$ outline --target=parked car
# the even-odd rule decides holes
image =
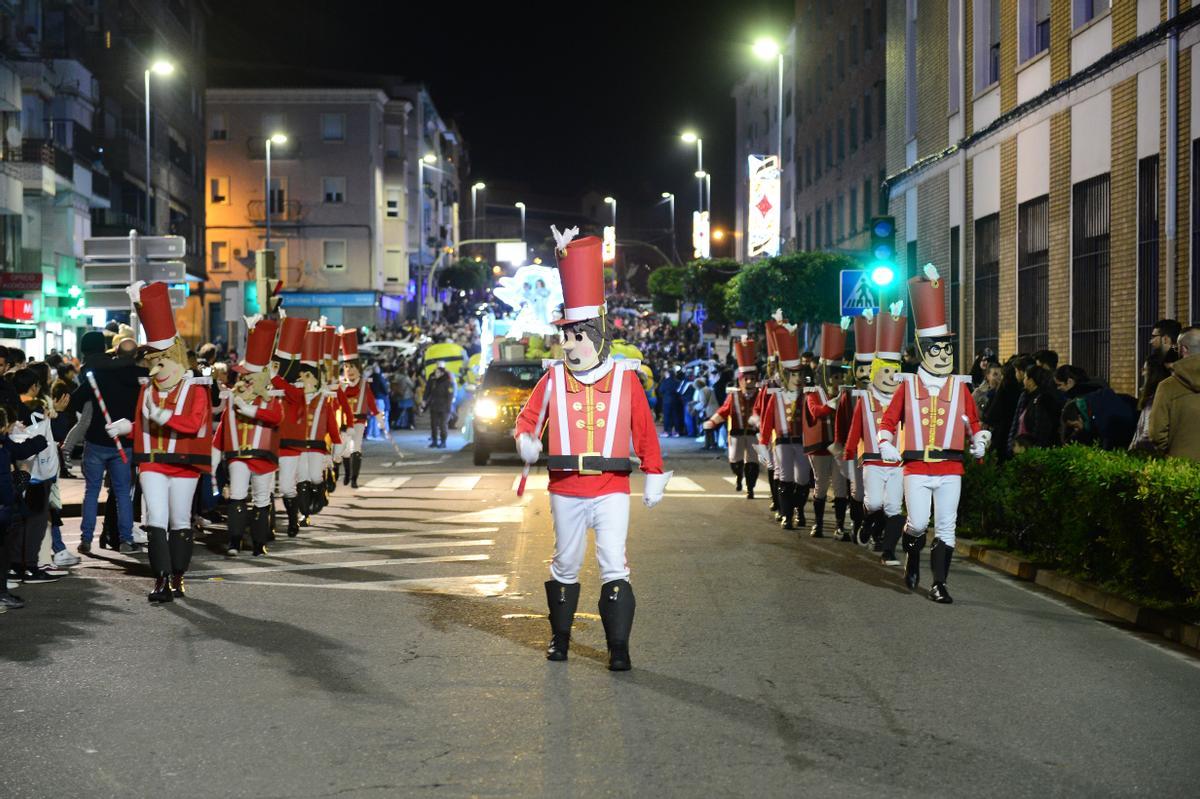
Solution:
[[[513,435],[516,419],[543,373],[542,362],[529,360],[511,361],[496,360],[490,363],[484,373],[475,397],[472,426],[473,436],[473,463],[478,466],[486,465],[492,453],[515,454],[516,450]]]

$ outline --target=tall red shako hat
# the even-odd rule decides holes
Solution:
[[[324,359],[328,361],[337,361],[340,349],[340,338],[336,327],[329,325],[323,325],[322,330],[323,354]]]
[[[603,316],[606,312],[601,239],[592,235],[577,240],[578,228],[569,228],[561,233],[551,225],[556,241],[556,251],[564,301],[560,318],[554,321],[559,326]]]
[[[830,323],[822,323],[821,344],[821,353],[820,360],[824,363],[838,363],[843,360],[846,347],[846,332],[840,324]]]
[[[946,321],[945,286],[935,266],[930,263],[923,267],[922,274],[909,280],[909,288],[910,302],[915,319],[916,336],[920,338],[931,337],[943,337],[952,335]]]
[[[757,372],[757,349],[756,342],[747,335],[743,335],[742,337],[734,341],[734,353],[738,366],[738,371],[741,374]]]
[[[774,338],[777,356],[782,367],[786,369],[799,369],[801,363],[798,333],[795,326],[780,323],[775,329]]]
[[[260,372],[269,362],[274,349],[278,323],[274,320],[258,318],[248,318],[247,323],[249,330],[244,357],[235,370],[244,373],[253,373]]]
[[[907,317],[904,313],[904,304],[902,300],[894,303],[876,319],[876,348],[875,357],[882,360],[900,362],[907,321]]]
[[[283,316],[278,342],[276,346],[276,356],[283,360],[295,360],[301,356],[308,324],[307,320],[297,317],[289,317]]]
[[[863,311],[861,315],[854,317],[853,322],[855,338],[855,351],[854,358],[858,363],[870,364],[875,356],[878,327],[873,309],[869,308]]]
[[[168,349],[175,341],[177,333],[174,317],[174,311],[171,306],[167,284],[160,282],[147,283],[138,281],[129,286],[126,290],[137,309],[139,320],[146,336],[146,346],[153,350],[162,351]]]
[[[340,336],[341,346],[341,362],[357,360],[359,356],[358,352],[358,330],[352,329],[342,331]]]
[[[772,318],[765,321],[767,360],[777,357],[775,339],[775,334],[778,329],[786,324],[786,322],[783,317],[782,309],[777,309]]]
[[[301,358],[302,363],[309,366],[317,366],[323,355],[323,335],[320,327],[314,323],[306,329],[304,337]]]

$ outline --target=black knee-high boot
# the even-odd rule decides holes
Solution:
[[[836,529],[835,537],[840,541],[851,541],[851,536],[845,525],[846,517],[849,499],[835,497],[834,502]]]
[[[863,506],[862,502],[852,497],[849,500],[849,515],[851,520],[852,532],[852,540],[861,545],[864,545],[869,542],[869,532],[864,534],[863,529],[865,525],[864,521]]]
[[[309,484],[305,481],[297,482],[295,501],[295,506],[300,516],[305,516],[309,515],[311,511],[310,502],[310,497],[307,489]]]
[[[270,539],[271,510],[270,506],[254,507],[251,518],[250,527],[254,556],[267,555],[266,545]]]
[[[810,536],[816,538],[820,538],[824,537],[823,529],[824,515],[826,499],[823,497],[813,499],[814,523],[811,528],[810,532]]]
[[[779,512],[782,519],[780,523],[782,529],[789,530],[794,530],[795,528],[793,521],[794,516],[793,511],[793,505],[795,498],[795,491],[796,487],[794,483],[780,481],[776,484],[779,506]]]
[[[864,522],[859,538],[861,542],[865,537],[865,544],[873,545],[873,551],[881,551],[881,542],[887,518],[885,512],[881,509],[867,513],[864,507]]]
[[[779,482],[776,478],[774,469],[768,469],[768,480],[771,497],[771,502],[769,508],[770,512],[779,516],[778,487]]]
[[[169,531],[169,543],[171,566],[171,573],[170,586],[175,597],[180,598],[185,596],[183,577],[190,565],[192,555],[194,531],[190,528]]]
[[[754,499],[754,490],[757,483],[760,468],[757,462],[744,463],[744,470],[747,499]]]
[[[351,467],[352,471],[351,484],[351,488],[358,489],[358,479],[362,463],[362,453],[358,452],[354,452],[351,457]]]
[[[912,535],[906,529],[903,534],[903,546],[905,553],[905,583],[910,590],[914,590],[918,587],[920,580],[920,556],[925,544],[926,535],[923,531],[918,535]]]
[[[741,461],[729,463],[732,471],[736,477],[736,490],[740,492],[743,487],[744,471],[743,469],[744,465]]]
[[[896,545],[900,541],[905,525],[905,518],[902,514],[885,518],[882,538],[880,544],[881,562],[887,565],[899,565],[895,552]],[[881,510],[876,513],[883,514],[885,513]]]
[[[295,497],[283,497],[283,502],[288,521],[286,533],[288,537],[294,537],[298,535],[299,531],[299,523],[298,519],[299,513],[298,503],[299,495]]]
[[[602,586],[598,609],[605,631],[610,660],[609,669],[613,671],[624,671],[630,669],[629,640],[636,607],[635,597],[629,582],[623,579],[609,582]]]
[[[349,486],[352,478],[352,469],[351,465],[353,457],[353,452],[349,458],[343,458],[344,471],[343,476],[343,485]]]
[[[943,604],[949,604],[953,601],[946,587],[947,580],[954,547],[949,546],[941,539],[935,539],[931,549],[930,559],[933,584],[927,597],[932,601]]]
[[[235,556],[239,550],[248,519],[248,505],[246,499],[231,501],[229,507],[227,515],[227,526],[229,537],[226,552],[228,556]]]
[[[174,601],[170,585],[171,567],[171,556],[167,530],[157,527],[145,527],[148,541],[148,556],[151,568],[156,580],[154,589],[148,596],[149,601],[153,603],[161,603]]]
[[[811,489],[811,484],[795,484],[794,489],[793,512],[796,518],[796,524],[797,528],[803,530],[807,525],[807,518],[805,508],[808,501]]]
[[[561,583],[553,579],[545,582],[550,624],[552,632],[552,638],[546,653],[547,659],[553,661],[564,661],[568,659],[570,633],[580,594],[580,585]]]

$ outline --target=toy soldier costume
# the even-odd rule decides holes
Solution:
[[[843,469],[850,488],[849,511],[852,526],[851,536],[858,544],[869,545],[870,537],[864,532],[863,515],[863,477],[861,464],[856,458],[843,459],[849,430],[855,413],[859,392],[869,387],[871,367],[874,357],[876,333],[875,316],[872,309],[866,309],[861,315],[853,318],[843,316],[841,322],[843,330],[848,330],[853,323],[855,338],[855,349],[850,376],[840,388],[838,405],[835,413],[834,432],[835,444],[829,448],[838,466]]]
[[[347,433],[352,444],[345,474],[345,483],[357,488],[357,482],[363,458],[363,443],[366,425],[369,418],[379,414],[377,403],[369,383],[363,379],[361,363],[358,354],[357,330],[346,330],[341,335],[342,386],[347,406],[353,415],[347,422]]]
[[[919,559],[933,511],[935,537],[930,556],[933,585],[927,596],[940,604],[953,602],[946,585],[954,545],[957,509],[960,496],[964,459],[968,450],[973,457],[982,458],[990,441],[990,432],[981,429],[968,377],[953,375],[954,339],[946,324],[945,286],[933,264],[926,264],[923,275],[909,280],[910,302],[915,319],[921,362],[916,374],[905,374],[883,417],[877,437],[880,455],[887,461],[904,463],[904,500],[908,516],[904,535],[906,585],[913,590],[919,585]]]
[[[729,388],[724,402],[712,417],[704,422],[704,428],[709,429],[728,422],[727,447],[731,469],[736,477],[736,490],[741,491],[745,482],[747,499],[753,499],[759,472],[759,461],[754,446],[758,430],[752,416],[758,393],[757,349],[754,341],[746,335],[734,342],[734,352],[738,365],[738,386]]]
[[[254,556],[266,555],[266,544],[271,538],[271,503],[279,457],[279,426],[283,413],[280,391],[271,390],[270,358],[274,349],[278,323],[272,320],[250,319],[244,358],[235,370],[240,374],[233,389],[225,394],[225,407],[214,438],[214,450],[224,456],[229,474],[228,544],[226,554],[234,557],[240,548],[246,529],[250,530]]]
[[[795,326],[780,322],[767,332],[773,338],[781,380],[781,387],[769,393],[760,415],[759,424],[760,457],[769,457],[764,448],[771,447],[770,456],[774,461],[781,525],[786,530],[795,530],[795,516],[798,511],[803,527],[803,507],[808,495],[811,478],[811,464],[805,455],[801,430],[802,394],[800,390],[802,378],[799,341]]]
[[[143,525],[148,539],[149,561],[157,581],[148,597],[151,602],[169,602],[185,595],[183,577],[189,566],[193,548],[192,505],[199,476],[211,470],[212,415],[210,395],[211,378],[191,376],[187,363],[187,348],[178,336],[166,283],[145,284],[139,280],[127,289],[134,303],[148,343],[141,350],[149,368],[149,380],[141,389],[134,420],[118,419],[107,426],[110,434],[125,435],[132,432],[135,462],[144,501]]]
[[[652,508],[660,501],[671,472],[662,473],[662,461],[653,417],[638,377],[638,361],[610,359],[612,328],[606,317],[601,240],[595,236],[574,240],[577,228],[560,234],[554,227],[564,300],[558,324],[563,338],[563,360],[547,362],[548,367],[518,417],[515,432],[518,452],[527,464],[535,463],[541,454],[542,421],[546,421],[550,451],[548,460],[550,501],[555,530],[555,553],[550,567],[551,579],[545,582],[552,636],[546,658],[557,661],[567,660],[571,627],[579,596],[578,577],[586,547],[587,528],[593,528],[601,582],[599,612],[605,630],[611,671],[630,669],[629,639],[636,608],[626,558],[632,445],[645,475],[644,504]]]
[[[803,449],[811,462],[815,486],[813,498],[814,523],[810,531],[811,537],[823,537],[824,512],[829,488],[833,485],[836,528],[835,535],[841,540],[849,540],[849,534],[844,527],[848,500],[848,481],[841,467],[835,468],[835,460],[829,449],[834,442],[834,415],[837,407],[843,371],[842,362],[846,345],[846,333],[839,324],[823,323],[821,338],[821,355],[814,386],[805,387],[802,420]]]
[[[887,565],[900,565],[894,553],[905,523],[902,513],[903,491],[903,472],[899,463],[884,461],[878,453],[876,444],[883,416],[899,384],[901,350],[904,338],[907,318],[903,313],[903,302],[899,301],[872,322],[875,348],[868,389],[855,390],[855,409],[845,445],[846,461],[857,460],[861,465],[865,517],[861,539],[877,542],[882,562]]]

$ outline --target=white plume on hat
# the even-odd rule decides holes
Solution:
[[[252,330],[258,323],[263,318],[261,314],[255,314],[255,315],[243,317],[248,330]]]
[[[139,280],[126,287],[126,292],[129,296],[132,302],[136,304],[140,304],[140,295],[141,291],[145,285],[145,281],[141,281]]]
[[[924,275],[931,281],[939,281],[940,275],[936,267],[931,263],[924,264],[923,271]]]
[[[892,316],[897,318],[903,314],[904,308],[904,300],[897,300],[890,305],[890,312]]]
[[[870,322],[874,319],[875,313],[873,308],[867,308],[862,311],[861,316]]]
[[[851,317],[847,315],[843,315],[840,320],[840,326],[843,331],[848,331],[852,323]]]
[[[568,245],[579,233],[579,229],[577,226],[568,228],[561,232],[552,224],[550,227],[556,242],[556,250],[565,253]]]
[[[782,308],[777,308],[775,312],[771,315],[773,320],[779,323],[783,323],[783,313]]]

